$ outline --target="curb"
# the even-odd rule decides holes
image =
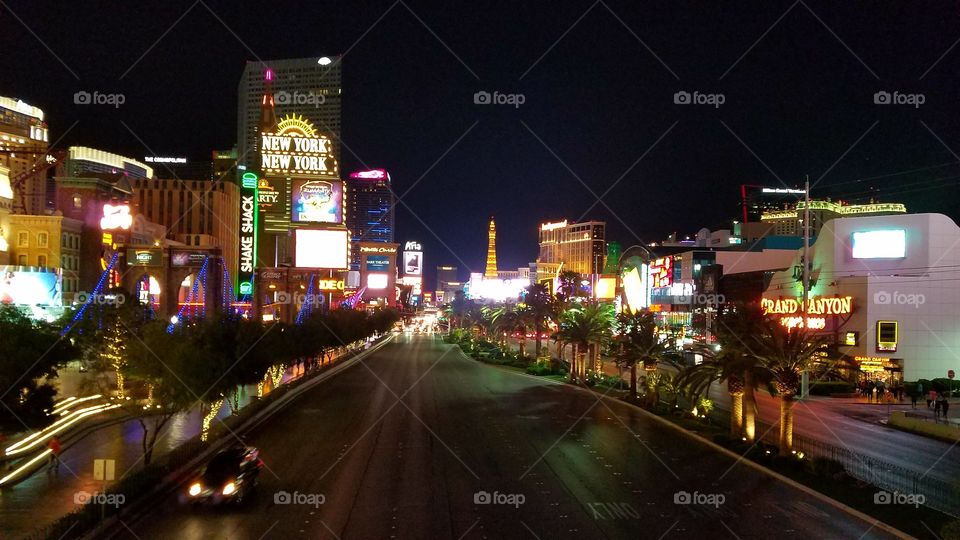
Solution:
[[[685,435],[706,446],[775,479],[780,481],[869,524],[876,528],[899,538],[908,539],[914,538],[896,528],[802,484],[735,453],[730,450],[699,435],[691,432],[636,405],[610,396],[604,395],[594,390],[567,383],[563,383],[505,369],[501,370],[552,384],[559,384],[598,396],[598,398],[629,406],[655,421]],[[496,368],[496,366],[480,362],[478,363]],[[474,360],[466,355],[460,351],[467,359]]]
[[[144,518],[144,510],[152,508],[150,504],[156,498],[170,492],[181,483],[183,478],[211,455],[231,443],[230,437],[221,437],[218,441],[213,443],[194,458],[178,469],[169,473],[159,485],[133,503],[133,507],[126,512],[111,517],[81,537],[85,540],[93,540],[99,538],[111,538],[124,529],[128,530],[130,525]],[[392,341],[395,335],[391,333],[379,342],[332,367],[327,371],[321,373],[290,390],[252,417],[244,424],[233,430],[238,436],[255,428],[285,407],[306,391],[346,369],[355,365],[363,359]]]

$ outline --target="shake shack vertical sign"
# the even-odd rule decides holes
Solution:
[[[241,176],[240,197],[240,219],[239,252],[238,291],[239,296],[251,295],[253,291],[253,287],[257,242],[257,203],[258,175],[253,172],[246,172]]]

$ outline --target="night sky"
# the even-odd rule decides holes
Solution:
[[[398,194],[407,193],[398,207],[398,241],[417,239],[424,245],[428,270],[441,263],[483,271],[488,216],[498,218],[500,268],[515,268],[536,258],[536,224],[561,218],[607,220],[608,238],[629,245],[726,225],[738,215],[739,184],[799,185],[809,173],[815,195],[862,201],[878,190],[881,200],[905,202],[912,212],[942,212],[960,219],[960,132],[957,75],[960,64],[960,14],[954,2],[634,2],[630,1],[570,2],[84,2],[0,1],[0,93],[43,108],[58,146],[81,144],[140,158],[149,154],[209,159],[210,151],[235,144],[237,85],[246,60],[346,54],[343,60],[343,171],[369,166],[390,169]],[[73,104],[77,90],[124,93],[127,102],[119,108]],[[475,91],[524,94],[523,106],[473,104]],[[877,91],[922,94],[922,106],[873,103]],[[677,91],[724,95],[720,106],[673,103]]]

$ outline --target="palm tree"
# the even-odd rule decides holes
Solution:
[[[552,318],[554,311],[554,299],[545,284],[534,284],[527,287],[525,302],[529,309],[535,332],[535,357],[539,359],[541,352],[542,344],[542,340],[541,336],[548,322]]]
[[[531,310],[525,306],[510,306],[491,311],[495,314],[494,319],[498,334],[505,335],[516,333],[520,333],[519,344],[519,354],[521,358],[525,357],[526,345],[526,335],[533,324]]]
[[[564,270],[566,271],[561,271],[557,277],[559,281],[558,293],[568,301],[573,298],[580,295],[582,278],[580,273],[570,270]]]
[[[770,377],[780,401],[780,419],[779,452],[781,456],[790,455],[793,445],[793,407],[796,396],[800,390],[802,372],[808,369],[813,363],[818,352],[826,342],[824,336],[812,334],[805,329],[799,328],[789,329],[771,317],[765,321],[763,333],[753,336],[757,349],[757,355]]]
[[[597,347],[610,338],[614,322],[614,306],[607,304],[589,304],[569,309],[562,315],[560,328],[561,340],[574,344],[574,353],[571,362],[571,379],[582,379],[586,371],[585,363],[588,351],[593,347]]]
[[[703,345],[693,350],[704,358],[700,364],[684,368],[679,374],[678,385],[686,389],[694,402],[700,397],[707,394],[711,385],[715,382],[726,383],[731,402],[730,419],[730,433],[731,437],[739,438],[744,431],[744,408],[743,403],[744,387],[742,373],[736,361],[737,357],[726,350],[718,351],[713,347],[707,345]]]
[[[621,313],[617,318],[618,340],[620,346],[616,356],[621,365],[629,367],[631,372],[630,391],[631,400],[637,396],[637,364],[641,364],[647,373],[648,394],[651,400],[651,405],[656,403],[656,389],[653,385],[654,374],[660,361],[668,361],[668,347],[666,342],[661,340],[658,333],[654,313],[644,309],[631,313]]]

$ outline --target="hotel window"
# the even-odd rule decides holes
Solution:
[[[39,255],[37,259],[38,261],[38,266],[41,267],[46,267],[47,265],[47,259],[45,255]]]
[[[21,266],[26,266],[27,264],[27,256],[25,255],[19,255],[18,258],[18,265]]]
[[[45,232],[40,232],[37,236],[37,243],[38,247],[47,247],[48,243],[48,234]]]
[[[29,247],[29,232],[23,231],[18,233],[18,247]]]

